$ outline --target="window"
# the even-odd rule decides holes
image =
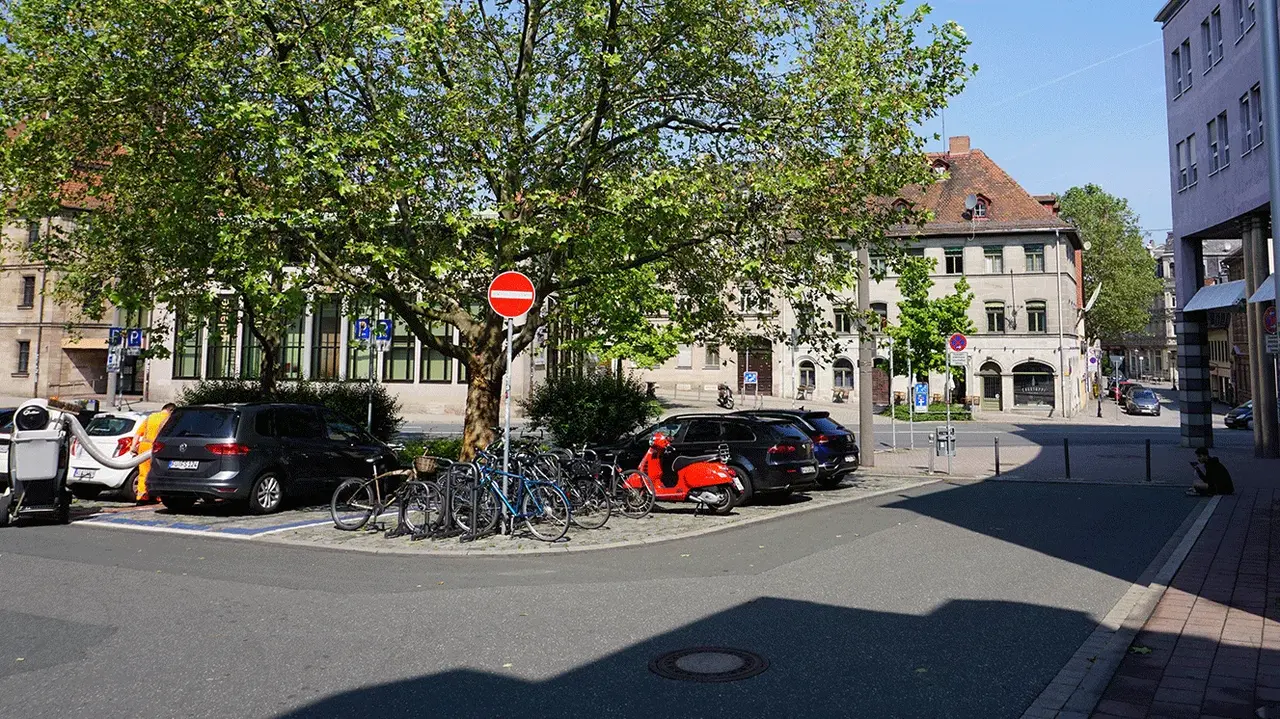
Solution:
[[[708,369],[718,369],[721,365],[719,346],[707,346],[705,349],[704,367]]]
[[[19,340],[17,343],[17,362],[16,373],[25,375],[29,373],[30,354],[30,340]]]
[[[1244,0],[1234,0],[1234,7],[1238,29],[1237,40],[1243,37],[1247,29],[1246,20],[1245,4]]]
[[[1191,89],[1193,76],[1192,57],[1190,42],[1188,37],[1181,44],[1181,49],[1182,65],[1184,80],[1184,91]]]
[[[889,267],[888,258],[883,255],[870,255],[870,273],[874,276],[882,276],[888,273]]]
[[[1201,35],[1203,48],[1202,50],[1205,54],[1205,64],[1204,73],[1208,73],[1212,68],[1214,64],[1214,48],[1211,37],[1210,21],[1208,17],[1202,21],[1201,28]]]
[[[1175,48],[1171,54],[1171,74],[1173,82],[1175,99],[1181,95],[1183,91],[1183,75],[1181,63],[1181,52],[1180,48]]]
[[[1003,246],[985,246],[983,250],[985,266],[985,271],[990,274],[1002,274],[1004,270],[1003,263]]]
[[[887,303],[881,302],[873,302],[870,307],[872,311],[878,315],[880,319],[880,327],[883,328],[887,326],[888,322],[887,318],[888,312],[888,307]]]
[[[230,296],[219,298],[216,306],[215,315],[210,323],[205,374],[205,379],[227,379],[235,377],[235,344],[238,321],[235,297]]]
[[[1264,140],[1263,121],[1263,106],[1261,100],[1260,89],[1260,85],[1256,85],[1250,90],[1251,102],[1256,122],[1256,134],[1254,140],[1254,147],[1262,145]]]
[[[691,423],[682,440],[682,443],[695,443],[720,442],[720,423],[708,420],[696,420]]]
[[[744,423],[740,422],[727,422],[722,424],[722,441],[729,442],[752,442],[756,441],[756,436],[752,429]]]
[[[949,165],[943,160],[935,160],[932,166],[935,173],[940,176],[946,173],[949,169]]]
[[[1236,0],[1236,6],[1238,18],[1238,23],[1240,28],[1239,33],[1241,37],[1249,30],[1253,28],[1256,22],[1256,0]]]
[[[40,236],[40,222],[37,220],[28,221],[26,244],[28,248],[37,243],[38,243]]]
[[[1221,167],[1226,168],[1230,162],[1230,153],[1229,130],[1227,116],[1225,111],[1218,115],[1217,120],[1218,141],[1221,157]]]
[[[809,360],[802,360],[799,364],[799,386],[802,388],[813,388],[816,384],[816,368],[813,362]]]
[[[1005,307],[1003,302],[986,302],[985,306],[987,322],[987,332],[994,333],[1001,333],[1005,332]]]
[[[922,258],[925,256],[924,248],[920,247],[914,247],[905,249],[905,257]]]
[[[1196,150],[1195,147],[1195,135],[1193,134],[1186,138],[1188,178],[1188,187],[1193,186],[1197,184],[1198,178]]]
[[[1240,99],[1240,119],[1242,143],[1241,155],[1246,155],[1255,147],[1253,132],[1253,118],[1250,93],[1246,93]]]
[[[851,361],[845,358],[839,358],[834,362],[833,369],[833,381],[836,388],[851,390],[854,384],[853,375],[853,366]]]
[[[1043,244],[1024,245],[1025,261],[1025,268],[1027,272],[1045,272],[1045,253]]]
[[[677,362],[677,368],[682,369],[691,369],[693,364],[692,359],[692,347],[686,344],[678,345]]]
[[[364,430],[332,410],[324,409],[323,416],[329,439],[341,442],[366,442],[370,439]]]
[[[984,198],[978,198],[972,213],[974,219],[986,219],[988,208],[988,201]]]
[[[963,247],[949,247],[944,249],[944,261],[946,274],[964,274]]]
[[[1176,155],[1178,171],[1177,180],[1177,186],[1179,191],[1185,190],[1188,185],[1187,178],[1188,178],[1186,162],[1186,152],[1185,141],[1179,141],[1176,145]]]
[[[834,328],[836,333],[841,334],[853,334],[854,328],[852,315],[842,310],[836,310],[834,314]]]
[[[416,346],[415,339],[406,323],[393,321],[390,347],[382,354],[383,364],[382,371],[383,375],[382,380],[386,382],[412,382],[414,378],[414,354]]]
[[[276,427],[280,437],[306,439],[319,439],[325,436],[325,426],[319,414],[312,410],[300,407],[278,407],[276,411]]]
[[[422,347],[420,378],[421,382],[442,383],[452,382],[452,358],[435,349],[428,346],[424,343]],[[448,343],[452,335],[451,328],[443,323],[431,325],[431,334],[442,343]]]
[[[179,314],[175,319],[174,332],[174,350],[173,355],[174,363],[173,378],[178,379],[200,379],[200,356],[203,337],[203,328],[191,318]]]
[[[254,432],[261,437],[274,437],[276,433],[275,426],[275,418],[276,410],[272,409],[265,409],[256,416],[254,422]]]
[[[1210,175],[1216,174],[1221,168],[1221,162],[1219,144],[1217,134],[1217,118],[1209,121],[1207,125],[1207,136],[1210,164]]]
[[[341,308],[339,296],[329,295],[318,299],[312,311],[312,330],[310,344],[310,379],[320,381],[335,381],[340,377],[341,334]]]
[[[32,308],[34,305],[36,276],[22,276],[21,298],[19,308]]]
[[[1220,7],[1215,7],[1211,13],[1209,18],[1211,34],[1211,50],[1212,62],[1215,64],[1223,59],[1222,22]]]
[[[1046,303],[1042,301],[1030,301],[1026,306],[1028,318],[1027,327],[1027,331],[1035,333],[1043,333],[1047,332],[1047,316]]]
[[[305,319],[301,316],[295,321],[290,323],[285,329],[281,346],[280,367],[281,377],[285,379],[302,379],[301,371],[304,348]]]
[[[260,376],[262,356],[262,347],[247,324],[242,328],[240,371],[241,378],[248,379],[256,379]]]

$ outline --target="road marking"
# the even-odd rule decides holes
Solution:
[[[107,515],[77,521],[74,523],[92,526],[105,526],[126,529],[207,536],[226,536],[245,539],[286,531],[330,524],[332,519],[310,519],[260,527],[230,527],[200,524],[196,522],[155,519],[148,520],[112,515]]]

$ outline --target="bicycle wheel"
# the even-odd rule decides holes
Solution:
[[[473,506],[471,498],[471,482],[460,482],[455,485],[452,509],[454,522],[465,532],[477,535],[488,534],[497,527],[501,512],[501,507],[491,488],[487,485],[480,488],[478,496],[478,506]]]
[[[619,501],[622,514],[628,518],[637,519],[645,517],[652,511],[656,498],[654,491],[647,477],[637,470],[628,470],[619,479],[617,500]],[[629,482],[632,475],[636,475],[636,482],[639,486],[633,487]]]
[[[439,487],[435,483],[415,480],[407,483],[401,490],[399,524],[410,532],[416,534],[425,532],[439,524],[443,509],[441,505],[442,495]]]
[[[543,541],[553,542],[563,538],[571,521],[572,514],[568,500],[560,488],[552,484],[536,482],[526,484],[526,493],[521,505],[521,513],[524,517],[526,526],[535,537]]]
[[[364,526],[372,516],[376,505],[372,479],[360,479],[352,478],[340,484],[331,497],[330,507],[332,520],[336,528],[345,531],[355,531]]]
[[[591,478],[577,478],[569,481],[566,493],[570,499],[573,524],[584,529],[598,529],[604,527],[612,513],[612,505],[607,491],[601,483]]]

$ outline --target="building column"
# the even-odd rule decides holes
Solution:
[[[1262,306],[1247,302],[1249,324],[1248,328],[1250,345],[1250,375],[1254,405],[1254,438],[1255,456],[1275,459],[1280,454],[1280,441],[1275,410],[1276,385],[1271,356],[1266,353]],[[1254,216],[1247,219],[1243,253],[1246,260],[1246,291],[1250,297],[1269,277],[1269,266],[1267,221],[1261,216]]]
[[[1176,296],[1178,309],[1174,313],[1178,350],[1177,362],[1181,403],[1181,434],[1183,447],[1213,447],[1213,420],[1209,360],[1207,312],[1184,313],[1180,308],[1186,305],[1204,283],[1203,251],[1200,242],[1176,238],[1174,243]]]

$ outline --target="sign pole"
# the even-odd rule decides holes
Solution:
[[[915,379],[912,368],[911,343],[908,337],[907,342],[909,387],[913,394],[909,415],[910,449],[914,450],[914,416],[915,410],[914,391]]]
[[[511,392],[512,382],[511,378],[513,358],[513,328],[514,320],[508,316],[506,321],[507,329],[506,363],[504,400],[505,404],[505,416],[503,445],[504,449],[503,462],[503,491],[505,495],[510,496],[509,466],[510,456],[510,434],[512,417],[511,406]]]
[[[377,370],[377,361],[379,353],[376,343],[369,347],[371,354],[371,365],[369,375],[369,385],[367,411],[367,430],[372,434],[374,394],[375,375]]]
[[[945,398],[946,402],[947,422],[947,473],[949,477],[952,473],[952,461],[951,442],[955,432],[952,428],[951,411],[951,397],[953,374],[953,367],[947,366],[946,389],[946,393]]]
[[[889,344],[889,363],[890,367],[889,372],[890,415],[892,443],[892,448],[896,453],[896,398],[893,391],[894,381],[894,346],[891,338]]]
[[[506,271],[495,277],[490,284],[488,294],[489,304],[494,313],[506,319],[507,338],[506,347],[506,364],[504,376],[504,391],[505,417],[503,427],[503,468],[502,487],[503,493],[509,497],[511,492],[510,471],[510,436],[512,419],[511,397],[514,348],[514,319],[527,313],[533,308],[536,292],[534,285],[528,277],[518,271]],[[503,514],[504,531],[511,532],[514,524]]]

